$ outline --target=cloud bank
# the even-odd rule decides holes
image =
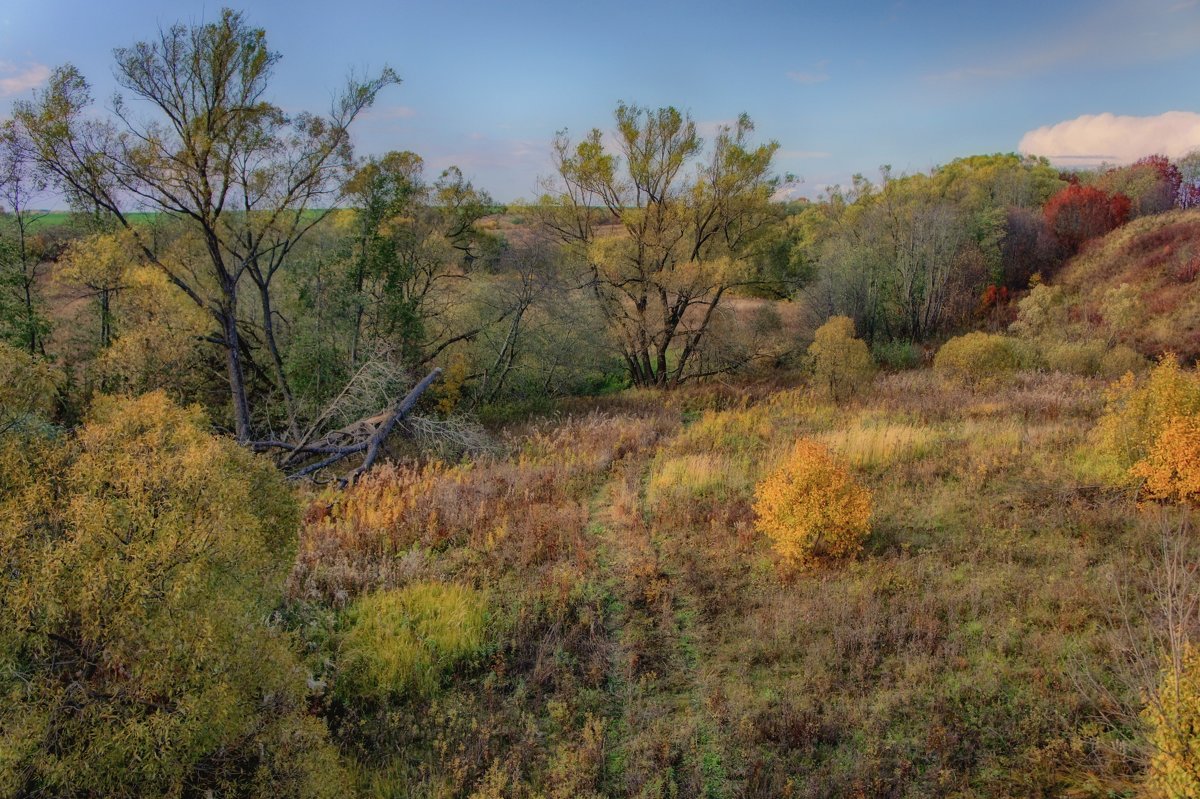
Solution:
[[[1089,166],[1104,163],[1129,163],[1147,155],[1161,154],[1176,158],[1200,147],[1200,113],[1172,111],[1154,116],[1126,116],[1109,113],[1083,116],[1026,132],[1017,148],[1023,153],[1044,156],[1057,165],[1074,165]]]

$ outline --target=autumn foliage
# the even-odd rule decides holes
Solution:
[[[1200,415],[1173,417],[1162,430],[1148,455],[1132,467],[1131,474],[1144,480],[1144,488],[1149,498],[1200,505]]]
[[[758,529],[771,539],[777,553],[787,564],[803,568],[812,566],[823,560],[850,557],[857,553],[870,528],[871,493],[856,481],[845,464],[834,457],[826,447],[812,440],[800,439],[781,466],[758,485],[755,492],[755,509]]]
[[[1185,642],[1177,665],[1165,658],[1161,682],[1143,714],[1151,729],[1150,738],[1153,754],[1150,761],[1148,780],[1151,796],[1184,799],[1200,795],[1200,737],[1194,732],[1200,728],[1200,650]]]
[[[1129,217],[1132,205],[1128,197],[1119,193],[1111,195],[1096,187],[1072,184],[1057,193],[1045,204],[1043,211],[1048,228],[1072,251],[1076,251],[1087,241],[1105,234],[1123,224]]]

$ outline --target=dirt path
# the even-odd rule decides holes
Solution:
[[[612,478],[593,497],[589,530],[597,539],[598,567],[612,601],[608,634],[613,644],[607,689],[610,697],[609,746],[605,791],[608,795],[677,795],[716,797],[732,795],[720,746],[721,732],[711,713],[702,673],[705,649],[701,599],[690,590],[684,575],[687,567],[656,533],[646,504],[644,487],[652,458],[627,459],[615,466]]]

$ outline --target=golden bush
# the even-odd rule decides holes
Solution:
[[[810,440],[800,439],[779,468],[765,478],[756,488],[754,505],[758,529],[770,538],[777,552],[790,566],[809,567],[822,560],[848,557],[857,553],[870,529],[871,493],[855,480],[845,463],[835,458],[825,446]]]
[[[1193,799],[1200,796],[1200,650],[1185,643],[1178,665],[1168,658],[1164,665],[1159,686],[1142,714],[1150,727],[1150,741],[1153,750],[1148,775],[1149,795],[1166,799]]]
[[[1147,455],[1132,467],[1131,474],[1143,480],[1146,493],[1150,498],[1200,505],[1200,415],[1178,416],[1167,423]]]
[[[979,332],[972,332],[965,335],[950,339],[938,350],[934,360],[934,369],[938,376],[949,383],[974,388],[987,388],[1005,382],[1022,366],[1019,346],[1016,340],[1004,336]]]
[[[1184,370],[1172,354],[1162,358],[1145,380],[1139,382],[1130,372],[1110,387],[1106,397],[1106,407],[1094,434],[1097,454],[1108,461],[1116,471],[1132,478],[1140,477],[1131,471],[1134,466],[1154,453],[1166,428],[1177,418],[1200,415],[1200,375],[1193,371]],[[1167,441],[1168,448],[1174,450],[1172,442]]]
[[[817,330],[812,343],[808,349],[814,378],[817,384],[827,387],[834,400],[840,400],[859,391],[874,376],[875,366],[865,342],[855,337],[854,322],[847,316],[833,316]]]

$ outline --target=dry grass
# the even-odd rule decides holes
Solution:
[[[1109,290],[1126,282],[1137,289],[1139,303],[1136,317],[1128,328],[1116,331],[1144,355],[1155,356],[1170,349],[1190,362],[1200,356],[1200,293],[1196,289],[1196,281],[1200,274],[1200,210],[1185,210],[1138,218],[1087,248],[1085,252],[1071,261],[1059,280],[1073,295],[1074,314],[1080,319],[1104,322],[1104,295]]]
[[[365,590],[439,580],[473,586],[491,597],[494,622],[484,656],[459,667],[435,696],[355,716],[330,708],[337,737],[358,760],[363,789],[419,796],[1107,796],[1127,793],[1142,768],[1118,744],[1142,732],[1107,715],[1105,701],[1076,678],[1082,671],[1108,676],[1110,693],[1136,703],[1137,689],[1114,677],[1120,643],[1105,620],[1116,600],[1114,575],[1126,572],[1145,535],[1125,494],[1097,487],[1078,467],[1103,404],[1103,382],[1060,375],[1022,375],[992,391],[946,389],[928,369],[879,377],[866,394],[839,408],[804,389],[771,385],[694,387],[670,396],[633,391],[596,402],[602,410],[510,429],[499,452],[464,466],[408,465],[381,471],[346,494],[314,497],[291,587],[299,608],[335,607]],[[842,454],[873,495],[872,531],[857,559],[800,576],[781,571],[771,547],[753,528],[752,487],[801,436],[818,438]]]

